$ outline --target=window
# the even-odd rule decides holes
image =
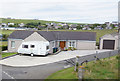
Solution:
[[[69,42],[69,47],[71,47],[71,42]]]
[[[75,41],[70,41],[68,45],[70,46],[68,47],[75,47]]]
[[[75,47],[75,42],[72,42],[72,46]]]
[[[52,46],[54,49],[55,45],[55,41],[52,42]]]
[[[50,49],[49,48],[49,46],[46,46],[46,50]]]
[[[22,45],[22,48],[28,48],[28,45]]]
[[[34,48],[35,48],[35,45],[32,45],[29,47]]]
[[[11,41],[11,47],[14,48],[15,48],[15,41]]]

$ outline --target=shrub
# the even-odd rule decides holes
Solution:
[[[2,46],[1,49],[2,47],[2,51],[7,50],[7,46]]]

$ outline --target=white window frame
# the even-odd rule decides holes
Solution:
[[[72,41],[68,41],[68,47],[72,47],[76,48],[76,41]],[[74,46],[73,47],[73,42],[74,42]],[[71,43],[71,44],[70,45],[70,43]]]
[[[15,48],[15,41],[11,41],[11,48]]]

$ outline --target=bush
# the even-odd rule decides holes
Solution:
[[[1,49],[2,47],[2,51],[7,50],[7,46],[2,46]]]

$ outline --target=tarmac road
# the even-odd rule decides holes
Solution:
[[[69,64],[69,67],[72,66],[70,63],[66,63],[66,61],[61,61],[59,62],[48,64],[38,66],[32,67],[18,68],[6,66],[2,66],[3,69],[1,70],[3,71],[2,74],[2,76],[3,74],[2,79],[44,79],[51,74],[59,70],[65,69],[65,66],[66,68]]]

